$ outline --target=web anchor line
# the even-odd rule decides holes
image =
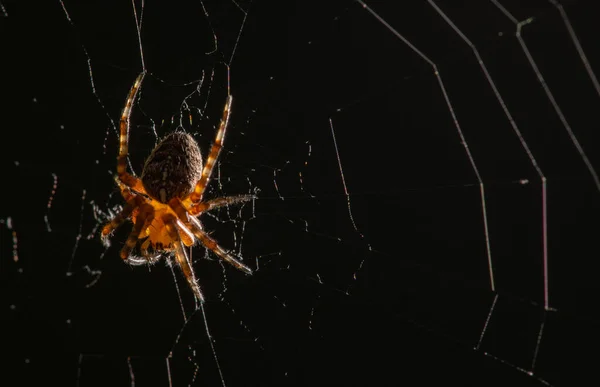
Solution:
[[[341,158],[338,146],[336,139],[334,127],[333,120],[330,116],[329,120],[329,124],[336,155],[338,166],[346,200],[347,204],[348,213],[350,220],[355,232],[359,235],[361,239],[366,245],[368,251],[371,252],[373,251],[372,247],[363,233],[359,229],[355,220],[353,213],[350,195],[346,183],[342,165]],[[357,269],[353,274],[353,279],[356,280],[358,272],[362,269],[365,261],[364,257],[359,264]],[[347,295],[350,287],[350,285],[346,293]]]
[[[46,226],[47,232],[52,232],[52,229],[50,225],[49,217],[53,202],[53,200],[55,196],[58,185],[58,176],[54,173],[52,173],[53,180],[53,184],[49,198],[47,204],[47,210],[44,219]]]
[[[71,28],[74,32],[73,33],[77,39],[82,50],[86,58],[90,82],[91,89],[94,96],[108,120],[109,121],[114,133],[118,136],[117,128],[114,121],[109,114],[96,89],[93,73],[92,66],[92,62],[91,57],[85,45],[81,42],[78,34],[76,28],[75,23],[71,17],[65,5],[63,0],[59,0],[60,3],[66,18]],[[103,154],[106,154],[106,141],[108,137],[109,128],[107,128],[103,146]]]
[[[479,66],[512,128],[528,158],[538,175],[541,182],[542,206],[543,259],[544,297],[546,310],[549,310],[548,283],[548,251],[547,228],[547,204],[546,200],[547,184],[545,175],[538,163],[523,135],[507,106],[493,79],[490,74],[486,65],[477,48],[471,41],[439,7],[433,0],[427,0],[434,9],[444,20],[471,49]],[[495,291],[494,285],[491,291]],[[491,259],[489,263],[491,269]]]
[[[523,21],[519,21],[504,7],[496,0],[490,1],[511,21],[516,25],[516,37],[523,53],[532,69],[548,100],[551,104],[555,112],[589,172],[598,191],[600,191],[600,180],[596,171],[591,163],[578,139],[553,94],[530,51],[522,35],[523,27],[532,24],[535,19],[531,17]],[[600,89],[594,73],[592,70],[574,31],[571,26],[562,6],[558,6],[555,1],[549,0],[559,11],[569,33],[569,35],[577,50],[596,91],[600,93]],[[544,207],[543,219],[544,235],[544,306],[546,310],[552,310],[549,300],[548,267],[547,224],[547,213]],[[545,187],[546,181],[544,177],[543,181],[544,187],[543,196],[544,206],[546,201],[546,191]]]
[[[479,351],[498,300],[495,284],[485,197],[484,183],[474,159],[471,153],[446,89],[437,65],[362,0],[356,0],[360,5],[390,32],[403,42],[414,52],[430,65],[437,80],[453,122],[456,128],[480,187],[482,213],[486,243],[491,290],[495,293],[493,300],[477,344],[473,349]],[[548,292],[548,273],[547,224],[546,179],[507,108],[474,44],[459,29],[432,0],[427,1],[435,10],[465,42],[472,50],[487,80],[510,123],[538,174],[542,183],[542,207],[543,254],[544,302],[545,312],[550,310]],[[530,18],[520,24],[495,0],[490,0],[517,24],[517,37],[529,61],[561,120],[565,126],[572,140],[593,176],[600,191],[600,184],[594,170],[570,128],[533,60],[521,36],[521,27],[529,23],[534,19]],[[534,377],[545,385],[551,384],[533,373],[536,363],[545,325],[546,313],[541,323],[530,369],[528,370],[484,351],[484,355]],[[333,132],[333,126],[330,119],[330,124]]]
[[[452,120],[457,131],[474,174],[475,174],[480,190],[480,194],[482,217],[484,228],[484,235],[486,242],[486,250],[488,261],[488,265],[491,290],[494,292],[496,288],[494,274],[491,250],[490,234],[489,232],[485,188],[484,183],[462,130],[456,114],[438,68],[434,62],[407,39],[374,10],[361,0],[355,0],[391,33],[399,39],[411,49],[417,55],[431,66],[445,101]]]

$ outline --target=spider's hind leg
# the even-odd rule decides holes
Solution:
[[[198,216],[202,213],[221,207],[235,204],[239,204],[247,202],[257,198],[255,195],[239,195],[237,196],[233,196],[221,197],[213,199],[206,201],[200,202],[191,206],[188,211],[191,216]]]
[[[130,119],[133,103],[135,100],[139,91],[146,73],[144,72],[139,74],[131,88],[126,100],[120,119],[119,153],[117,159],[117,173],[119,181],[123,184],[139,192],[144,192],[142,184],[140,180],[127,172],[127,160],[129,145],[129,139]]]
[[[190,232],[207,248],[214,252],[217,256],[233,266],[237,269],[246,273],[247,274],[252,274],[252,270],[241,262],[235,258],[224,249],[220,245],[203,230],[199,220],[193,216],[190,216],[183,204],[178,198],[174,198],[169,202],[169,206],[174,210],[177,215],[179,220],[185,225],[186,231]],[[244,201],[247,197],[244,197],[239,201]],[[228,197],[223,199],[227,201]]]
[[[198,238],[205,247],[209,249],[213,252],[220,258],[236,268],[237,269],[251,275],[253,273],[251,269],[235,258],[228,252],[219,245],[216,240],[211,237],[203,230],[202,230],[200,222],[194,217],[190,217],[191,230],[194,235]]]
[[[139,178],[133,176],[126,172],[126,176],[125,177],[118,175],[115,176],[115,180],[120,190],[121,194],[127,202],[131,197],[137,193],[147,195],[146,191],[143,184]]]
[[[204,298],[197,282],[195,276],[191,263],[185,250],[184,244],[180,235],[179,228],[185,227],[180,223],[178,228],[177,218],[171,215],[164,215],[163,220],[168,232],[173,241],[173,245],[175,250],[175,258],[178,265],[181,269],[185,277],[193,291],[196,299],[200,303],[204,303]]]
[[[200,202],[203,196],[204,191],[210,180],[214,166],[218,158],[222,148],[226,131],[228,126],[232,102],[232,96],[229,95],[225,104],[219,127],[214,141],[203,168],[200,180],[196,184],[194,190],[185,201],[187,205]]]

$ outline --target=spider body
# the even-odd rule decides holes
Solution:
[[[176,132],[168,135],[155,147],[146,161],[141,176],[142,183],[147,193],[155,199],[166,205],[174,197],[184,198],[192,192],[202,173],[202,158],[200,150],[195,140],[188,133]]]
[[[204,165],[198,144],[189,134],[176,132],[164,137],[152,151],[145,163],[140,180],[127,172],[127,162],[131,108],[143,81],[145,73],[141,73],[137,78],[128,95],[120,120],[120,148],[117,160],[117,184],[126,203],[122,211],[103,227],[101,236],[108,239],[113,230],[129,219],[133,222],[133,227],[120,253],[121,258],[132,265],[153,264],[165,254],[174,253],[176,263],[181,269],[194,293],[196,300],[203,303],[204,299],[185,249],[199,241],[205,247],[222,259],[247,274],[252,274],[251,270],[224,249],[204,231],[198,216],[217,207],[246,202],[255,197],[250,195],[223,197],[203,201],[203,195],[222,146],[231,108],[232,97],[228,96],[216,137]],[[137,245],[142,257],[131,254]]]

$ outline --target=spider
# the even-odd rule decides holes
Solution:
[[[198,145],[192,136],[183,132],[173,132],[162,139],[151,152],[144,165],[140,179],[127,172],[128,142],[132,106],[140,89],[146,73],[142,71],[135,81],[129,92],[120,119],[120,147],[117,159],[117,175],[115,180],[126,203],[121,212],[102,228],[101,237],[106,240],[114,230],[128,219],[132,219],[133,227],[120,254],[121,259],[132,265],[153,264],[166,254],[174,252],[175,260],[182,271],[198,302],[203,303],[204,299],[185,248],[193,245],[198,241],[220,258],[247,274],[252,274],[251,270],[219,245],[204,229],[197,217],[203,213],[219,207],[237,203],[242,203],[253,199],[254,195],[246,195],[222,197],[204,201],[203,196],[222,147],[232,105],[232,96],[228,95],[216,137],[206,160],[206,164],[202,167],[202,156]],[[140,257],[132,254],[133,249],[139,242]]]

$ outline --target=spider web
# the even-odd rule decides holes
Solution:
[[[4,331],[3,366],[22,386],[55,379],[66,385],[360,385],[418,380],[419,385],[457,382],[463,385],[578,385],[595,377],[598,320],[594,306],[599,291],[594,256],[600,193],[595,105],[599,100],[596,11],[587,1],[483,2],[411,1],[397,5],[349,0],[328,2],[196,1],[180,5],[140,2],[95,6],[59,1],[35,5],[35,10],[7,0],[0,4],[0,35],[9,37],[3,50],[2,77],[4,202],[0,218],[0,270]],[[232,120],[207,197],[257,193],[258,199],[244,206],[226,208],[202,217],[205,227],[224,246],[240,256],[256,273],[248,277],[225,265],[199,247],[190,250],[207,303],[195,311],[192,293],[175,267],[160,263],[149,268],[129,268],[117,256],[131,226],[120,227],[106,247],[98,239],[98,230],[123,204],[115,186],[118,118],[131,83],[144,67],[149,72],[132,117],[130,168],[137,173],[157,140],[176,129],[192,132],[206,156],[229,89],[234,97]]]

